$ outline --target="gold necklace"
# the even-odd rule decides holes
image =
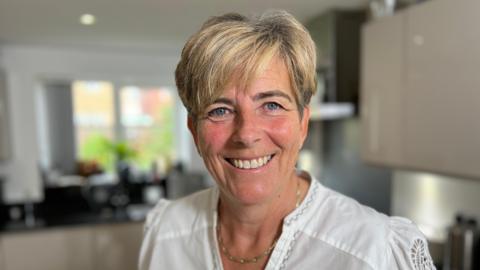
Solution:
[[[221,235],[220,230],[220,226],[217,224],[216,228],[218,237],[218,241],[221,250],[227,258],[231,261],[242,264],[252,263],[256,263],[271,253],[276,245],[277,242],[279,237],[277,237],[269,247],[263,252],[259,255],[255,256],[252,258],[244,258],[236,257],[230,254],[230,253],[224,244]],[[296,198],[296,202],[295,207],[297,209],[300,204],[300,197],[301,193],[299,187],[299,182],[297,182]]]
[[[242,264],[251,263],[256,263],[261,259],[266,256],[267,256],[271,253],[275,246],[277,242],[278,238],[276,238],[271,246],[259,255],[256,256],[252,258],[242,258],[231,255],[227,248],[225,246],[222,239],[219,226],[217,226],[218,240],[221,250],[227,258],[231,261]]]
[[[297,206],[299,206],[301,202],[300,200],[301,198],[300,199],[301,192],[299,186],[300,181],[297,181],[296,197],[296,200],[295,209],[299,207]]]

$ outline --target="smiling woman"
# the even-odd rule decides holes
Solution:
[[[413,223],[405,219],[387,217],[346,197],[324,187],[306,172],[300,172],[295,168],[299,152],[307,135],[310,112],[308,104],[316,89],[315,74],[315,46],[308,32],[288,12],[272,11],[252,19],[236,14],[227,14],[209,19],[198,32],[190,38],[184,48],[175,74],[179,94],[189,113],[188,126],[200,155],[217,186],[173,202],[162,200],[148,216],[140,258],[140,269],[370,269],[434,269],[424,238]],[[418,242],[425,248],[417,249]]]
[[[291,195],[287,190],[295,190],[298,180],[295,171],[295,164],[299,150],[307,134],[308,118],[309,109],[304,106],[301,118],[296,104],[287,69],[283,62],[276,56],[266,66],[264,71],[251,81],[247,87],[243,88],[235,82],[228,84],[220,97],[199,114],[196,121],[191,120],[189,126],[194,138],[200,154],[205,159],[205,165],[217,181],[224,201],[229,201],[228,205],[236,206],[270,204],[275,200],[288,200]],[[278,209],[282,212],[287,212],[292,209]]]

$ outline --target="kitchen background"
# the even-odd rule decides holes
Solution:
[[[159,198],[177,198],[213,184],[197,154],[186,126],[186,114],[176,94],[173,73],[184,42],[207,17],[230,11],[254,13],[270,8],[286,9],[304,23],[311,33],[319,51],[318,68],[319,90],[313,101],[309,135],[299,159],[299,166],[310,171],[324,184],[386,214],[404,216],[416,222],[428,239],[432,255],[439,269],[480,269],[479,233],[474,224],[480,217],[480,100],[478,68],[480,64],[480,34],[476,12],[480,7],[478,0],[381,1],[377,0],[345,0],[253,1],[231,2],[211,0],[205,1],[87,1],[67,3],[57,0],[30,1],[0,0],[0,269],[135,269],[145,215]]]

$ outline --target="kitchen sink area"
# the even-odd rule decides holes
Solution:
[[[136,269],[140,246],[142,239],[144,222],[147,214],[154,206],[156,202],[164,197],[170,189],[171,195],[182,196],[183,192],[194,192],[190,185],[188,191],[178,185],[168,188],[167,182],[175,181],[182,182],[182,177],[189,177],[201,181],[201,174],[174,174],[156,183],[120,183],[108,184],[104,183],[93,186],[74,185],[70,182],[65,186],[46,187],[44,191],[45,199],[41,202],[29,202],[21,204],[0,205],[0,266],[3,262],[7,269],[100,269],[125,270]],[[25,260],[22,254],[29,254],[29,260]],[[193,188],[203,187],[195,184]]]

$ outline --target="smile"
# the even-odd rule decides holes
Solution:
[[[264,166],[270,161],[273,156],[274,155],[269,155],[258,158],[247,160],[236,159],[230,158],[226,160],[235,167],[237,168],[244,169],[254,169],[259,168]]]

